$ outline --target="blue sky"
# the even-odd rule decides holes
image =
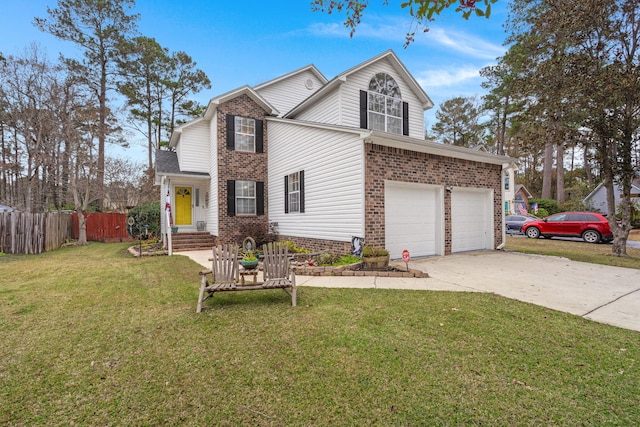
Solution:
[[[385,7],[382,0],[372,0],[353,38],[349,38],[349,32],[342,24],[345,14],[312,12],[309,0],[235,1],[206,0],[137,0],[135,11],[141,14],[139,29],[143,35],[155,38],[171,51],[185,51],[212,80],[212,88],[195,95],[199,102],[206,103],[210,98],[246,84],[255,85],[313,63],[328,79],[389,49],[393,49],[436,105],[424,114],[428,128],[435,124],[435,113],[440,103],[455,96],[479,96],[484,93],[478,72],[482,67],[493,64],[504,51],[503,43],[506,35],[503,28],[507,15],[508,0],[499,0],[493,7],[491,18],[472,18],[467,22],[451,10],[431,24],[429,33],[417,33],[413,44],[404,50],[404,36],[412,24],[407,12],[399,6],[401,0],[389,0]],[[55,59],[61,51],[66,57],[79,54],[73,44],[57,40],[52,36],[41,32],[32,25],[33,17],[46,17],[46,7],[56,8],[56,0],[0,0],[0,51],[5,54],[19,54],[33,41],[45,48],[50,59]],[[134,144],[127,152],[127,156],[144,161],[146,149],[140,144]]]

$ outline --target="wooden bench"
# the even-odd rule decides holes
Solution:
[[[200,272],[201,278],[201,284],[196,313],[201,313],[203,301],[212,296],[216,292],[282,289],[291,296],[292,306],[296,306],[297,302],[295,278],[295,273],[291,268],[288,253],[288,246],[280,243],[270,243],[263,246],[263,282],[257,282],[256,278],[246,285],[243,276],[241,281],[238,259],[238,247],[234,245],[221,245],[213,248],[212,269]]]

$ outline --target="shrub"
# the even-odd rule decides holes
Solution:
[[[364,246],[362,253],[362,257],[378,257],[385,256],[389,255],[389,251],[383,248],[368,246]]]
[[[304,254],[307,253],[311,253],[311,251],[307,249],[298,247],[291,241],[287,240],[282,243],[288,246],[288,252],[293,253],[300,253]]]
[[[162,214],[159,201],[154,201],[135,207],[128,212],[127,219],[133,218],[133,225],[127,227],[128,232],[131,237],[136,238],[146,239],[150,236],[158,237],[161,233],[160,219]]]
[[[322,266],[337,266],[354,264],[360,262],[360,258],[356,257],[352,255],[341,255],[326,253],[321,255],[316,258],[314,264]]]
[[[539,208],[537,214],[534,214],[539,218],[545,218],[550,215],[548,211],[547,213],[547,210],[543,208]]]
[[[256,248],[261,248],[264,244],[278,240],[277,239],[277,230],[273,226],[262,223],[253,223],[244,225],[240,229],[240,235],[244,237],[252,237],[256,244]]]
[[[537,216],[542,217],[539,210],[544,209],[547,214],[546,216],[557,213],[561,211],[556,200],[548,199],[529,199],[529,205],[531,206],[536,203],[538,204],[538,212]],[[531,213],[535,214],[534,212]]]

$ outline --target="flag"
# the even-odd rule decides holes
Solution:
[[[172,219],[171,208],[170,199],[171,201],[170,193],[169,189],[168,189],[166,197],[165,211],[168,211],[169,213],[169,226],[171,226],[173,221]]]
[[[534,210],[535,214],[538,214],[538,203],[534,203],[532,206],[533,210]]]
[[[526,215],[527,213],[527,211],[524,204],[518,204],[518,209],[521,215]]]

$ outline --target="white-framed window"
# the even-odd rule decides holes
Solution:
[[[368,121],[370,129],[399,134],[403,134],[403,104],[399,86],[392,77],[385,73],[378,73],[370,80],[367,101]]]
[[[286,214],[291,213],[305,213],[305,170],[301,170],[284,176],[284,211]]]
[[[256,128],[254,119],[237,116],[235,116],[235,148],[237,151],[256,152],[255,139]]]
[[[289,175],[288,176],[288,202],[289,212],[300,212],[300,175],[298,171]]]
[[[238,215],[256,215],[256,185],[255,181],[235,181],[235,213]]]

